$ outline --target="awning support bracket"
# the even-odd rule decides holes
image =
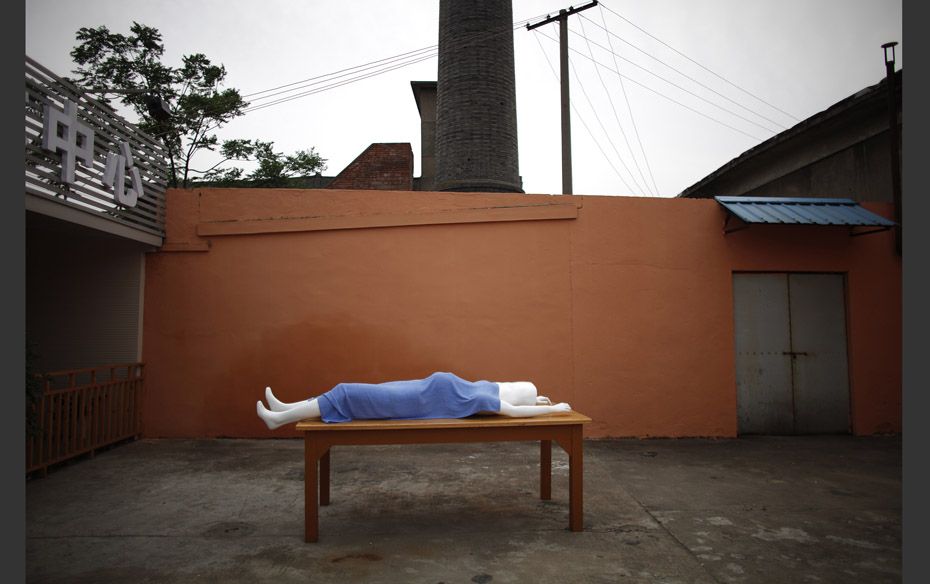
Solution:
[[[855,232],[855,226],[850,227],[850,236],[858,236],[876,233],[883,232],[892,228],[888,226],[880,227],[880,228],[863,231]]]
[[[739,220],[743,225],[742,226],[727,228],[732,217],[735,217],[731,213],[727,212],[723,230],[724,234],[732,233],[732,232],[741,230],[749,228],[750,226],[749,224]]]

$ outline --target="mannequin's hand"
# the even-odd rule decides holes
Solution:
[[[560,412],[567,412],[571,411],[571,409],[570,404],[562,402],[564,403],[559,403],[554,405],[555,411]]]

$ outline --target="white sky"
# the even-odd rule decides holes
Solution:
[[[731,82],[801,120],[884,78],[883,42],[896,41],[896,68],[903,67],[902,0],[605,0],[601,5],[570,18],[573,73],[571,78],[574,193],[597,195],[651,195],[652,176],[659,196],[672,197],[746,150],[798,122],[751,97],[641,32],[614,12]],[[69,56],[79,27],[106,25],[113,32],[128,33],[132,20],[157,28],[163,36],[166,63],[178,67],[181,55],[199,52],[227,68],[227,85],[248,94],[434,45],[438,42],[438,0],[323,2],[216,0],[84,0],[77,2],[26,0],[26,54],[62,76],[69,76],[74,66]],[[372,142],[410,142],[415,156],[415,177],[420,175],[420,124],[409,81],[436,79],[436,57],[426,61],[250,113],[229,123],[218,132],[220,138],[256,138],[273,141],[277,150],[287,152],[314,147],[328,162],[327,175],[336,175]],[[557,43],[521,28],[514,31],[520,167],[526,193],[561,192],[561,159],[558,82],[546,60],[558,71]],[[567,0],[513,0],[513,21],[554,14],[570,5]],[[581,25],[597,61],[614,70],[614,57],[595,45],[613,46],[624,82],[611,70],[593,65]],[[646,157],[644,162],[630,119],[624,92]],[[732,127],[727,127],[665,98],[669,97]],[[536,30],[557,39],[557,24]],[[644,69],[667,79],[707,101],[654,77]],[[676,73],[643,53],[676,67]],[[213,161],[209,156],[198,161],[205,167]],[[602,24],[614,35],[608,41]]]

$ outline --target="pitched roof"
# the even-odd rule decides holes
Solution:
[[[888,98],[885,90],[888,78],[884,78],[877,83],[861,90],[838,102],[826,109],[802,121],[790,128],[749,149],[692,185],[686,188],[676,196],[681,197],[703,196],[698,194],[707,184],[749,160],[758,156],[783,143],[793,139],[805,132],[812,129],[854,109],[874,104]],[[895,72],[897,92],[901,92],[903,76],[903,68]]]

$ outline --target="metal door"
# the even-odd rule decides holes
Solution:
[[[738,427],[740,434],[777,434],[844,433],[849,432],[849,398],[846,341],[844,276],[836,274],[733,274],[737,383]]]

